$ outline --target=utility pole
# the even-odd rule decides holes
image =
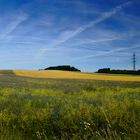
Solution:
[[[132,57],[133,67],[134,72],[136,69],[136,56],[134,52],[133,55],[133,59]]]

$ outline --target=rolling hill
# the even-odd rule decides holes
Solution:
[[[120,81],[140,81],[140,76],[129,75],[113,74],[105,74],[93,73],[77,72],[62,71],[56,70],[40,70],[42,71],[36,70],[0,70],[0,75],[15,76],[13,75],[18,76],[26,77],[41,78],[48,78],[65,79],[86,79],[99,80],[103,80]]]

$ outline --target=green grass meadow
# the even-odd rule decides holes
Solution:
[[[63,79],[47,79],[23,77],[10,74],[2,74],[0,77],[0,140],[139,140],[140,138],[140,82],[99,81],[93,80],[85,80]]]

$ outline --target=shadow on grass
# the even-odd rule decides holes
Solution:
[[[9,75],[15,75],[14,71],[12,70],[0,70],[0,75],[8,74]]]

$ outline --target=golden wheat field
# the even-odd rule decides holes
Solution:
[[[117,74],[102,74],[94,73],[78,72],[61,71],[55,70],[0,70],[0,74],[13,75],[28,77],[37,78],[48,78],[65,79],[86,79],[99,80],[103,80],[120,81],[140,81],[140,76],[136,75],[137,76],[133,75],[129,75]]]

